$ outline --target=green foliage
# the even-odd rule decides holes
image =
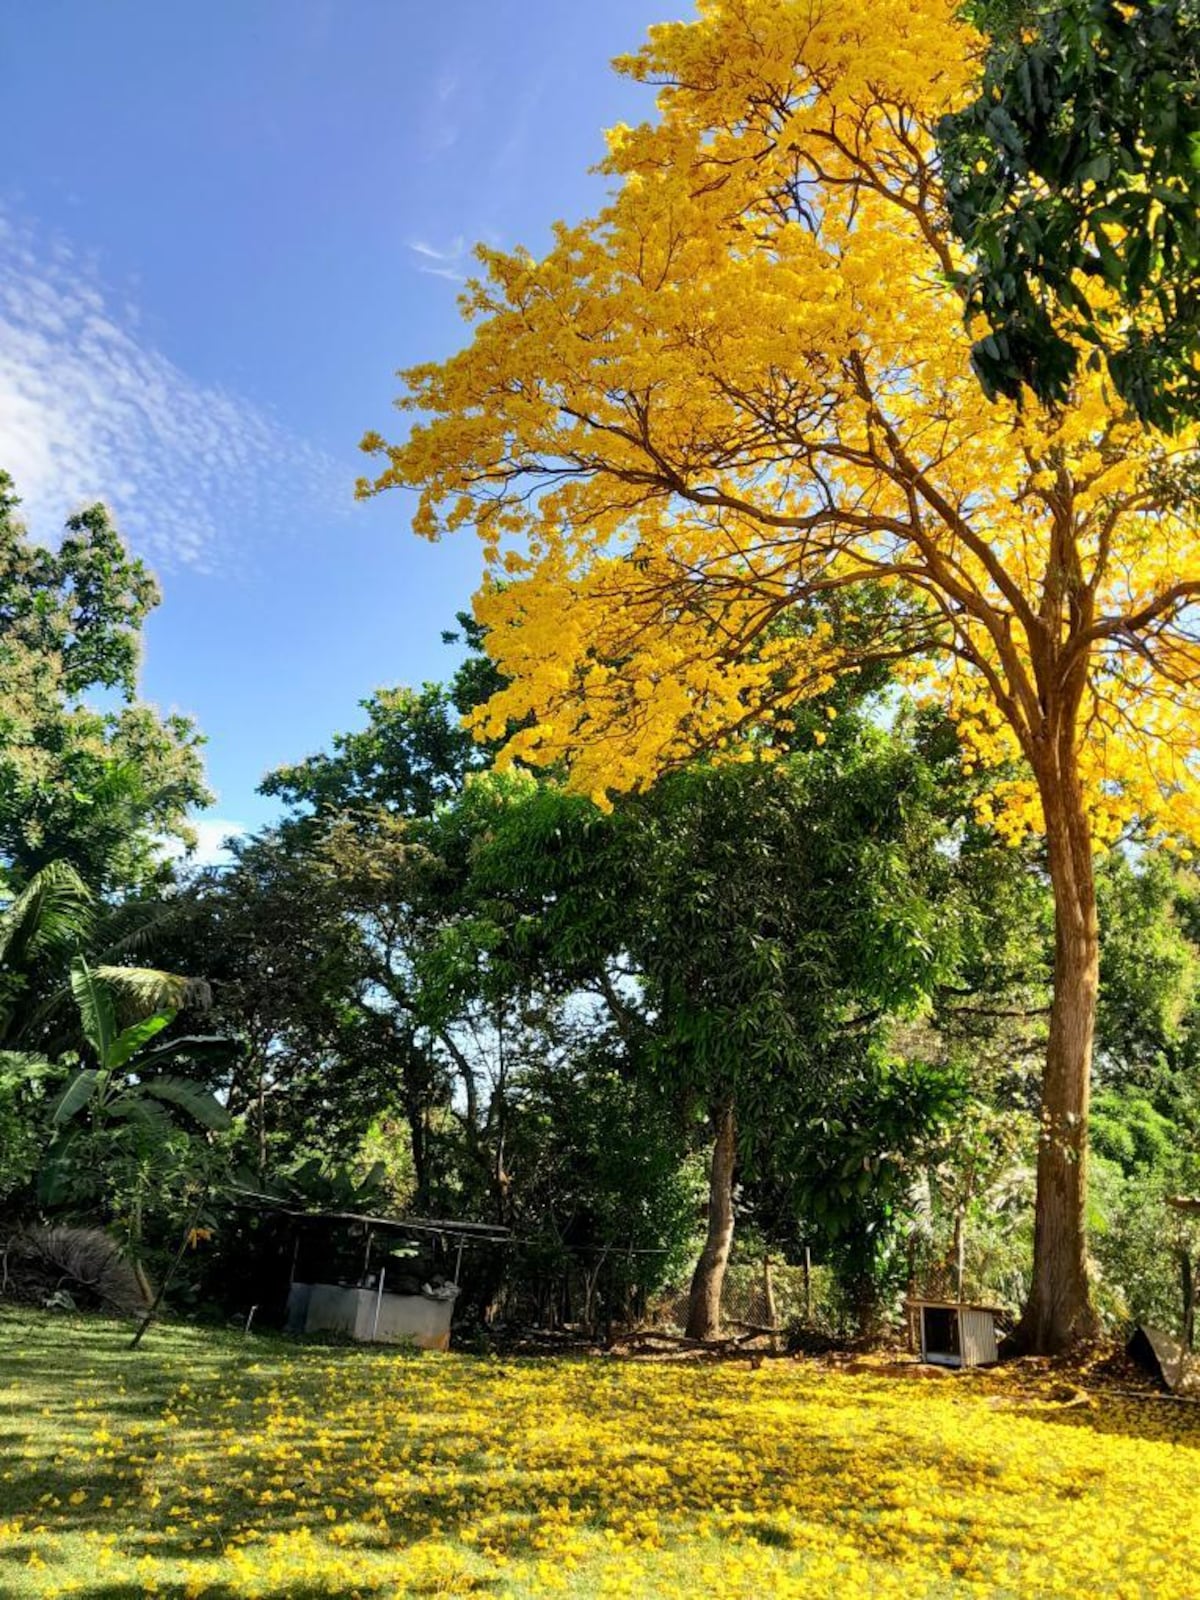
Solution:
[[[73,867],[65,862],[51,862],[36,872],[0,913],[0,1043],[19,1044],[35,1025],[38,1013],[38,980],[48,972],[57,972],[87,938],[94,927],[94,898]]]
[[[19,520],[11,479],[0,471],[0,867],[18,890],[50,862],[70,863],[94,891],[125,889],[163,878],[162,838],[187,836],[187,809],[209,803],[199,755],[200,738],[190,720],[176,715],[163,717],[135,699],[142,624],[158,600],[158,588],[143,563],[129,556],[103,505],[91,507],[68,520],[66,535],[55,550],[29,541]],[[117,709],[97,710],[87,698],[100,690]]]
[[[1102,931],[1101,979],[1097,1026],[1105,1071],[1118,1071],[1124,1075],[1152,1072],[1158,1062],[1185,1049],[1200,996],[1200,952],[1189,936],[1187,900],[1196,894],[1191,878],[1179,872],[1165,853],[1143,855],[1136,863],[1120,853],[1110,853],[1102,863],[1096,879]]]
[[[1142,1168],[1126,1173],[1115,1163],[1101,1159],[1094,1162],[1091,1224],[1102,1310],[1115,1332],[1126,1334],[1140,1322],[1178,1334],[1182,1332],[1183,1306],[1180,1256],[1186,1251],[1194,1264],[1200,1262],[1200,1229],[1194,1219],[1183,1218],[1166,1203],[1173,1185],[1163,1172]]]
[[[396,815],[425,816],[460,789],[465,772],[482,766],[483,755],[460,725],[460,716],[450,692],[442,685],[426,684],[418,691],[402,688],[381,689],[360,703],[369,720],[366,729],[334,735],[331,749],[268,775],[260,792],[280,798],[292,811],[319,818],[342,815],[360,808],[384,808]]]
[[[795,1243],[800,1218],[844,1258],[857,1295],[895,1254],[916,1151],[949,1114],[951,1073],[936,1067],[888,1067],[884,1040],[898,1017],[920,1018],[963,960],[962,910],[934,772],[906,736],[886,734],[855,717],[850,705],[826,747],[768,762],[686,767],[606,815],[582,798],[520,775],[476,779],[456,806],[437,819],[439,847],[465,829],[475,843],[444,847],[469,863],[457,918],[446,924],[420,965],[446,1016],[476,988],[494,1000],[509,992],[590,997],[618,1041],[626,1074],[676,1119],[677,1135],[696,1140],[716,1106],[733,1101],[745,1216],[768,1217],[775,1238]],[[809,1189],[797,1175],[810,1158],[819,1169]]]
[[[1176,1126],[1143,1097],[1134,1092],[1110,1090],[1097,1096],[1092,1108],[1091,1141],[1097,1156],[1112,1163],[1128,1178],[1151,1173],[1163,1175],[1178,1168],[1182,1154]]]
[[[238,842],[230,868],[199,874],[176,900],[176,912],[155,950],[161,960],[203,971],[212,983],[212,1028],[239,1039],[237,1059],[213,1063],[234,1123],[239,1159],[262,1180],[310,1157],[343,1162],[394,1093],[398,1052],[405,1047],[404,1027],[392,1028],[393,1015],[380,986],[371,980],[380,953],[367,947],[356,911],[373,881],[375,895],[386,898],[388,875],[356,883],[354,896],[320,850],[322,831],[304,839],[289,829]],[[371,858],[370,832],[355,833],[359,861]],[[200,1063],[205,1082],[214,1081],[207,1065]],[[374,864],[382,870],[387,856],[379,851]]]
[[[147,1046],[173,1024],[174,1012],[158,1013],[119,1029],[114,992],[81,957],[72,962],[71,987],[79,1010],[81,1030],[95,1062],[77,1069],[56,1101],[50,1120],[53,1139],[42,1165],[38,1188],[44,1204],[76,1207],[116,1201],[139,1220],[148,1194],[186,1161],[193,1138],[188,1125],[207,1133],[221,1133],[231,1126],[227,1109],[202,1085],[161,1068],[206,1052],[230,1056],[233,1041],[211,1037],[175,1039],[150,1051]],[[50,1073],[53,1065],[45,1061],[36,1070]],[[58,1064],[69,1068],[69,1058]]]
[[[616,1067],[622,1056],[617,1042],[600,1037],[577,1055],[568,1068],[531,1063],[516,1083],[509,1129],[509,1162],[514,1173],[513,1220],[520,1239],[520,1267],[533,1281],[551,1285],[589,1321],[594,1321],[596,1295],[618,1316],[679,1274],[694,1255],[697,1208],[703,1189],[703,1172],[687,1158],[682,1131],[651,1082],[623,1075]],[[548,1305],[537,1306],[530,1287],[518,1283],[510,1295],[511,1310],[547,1317]]]
[[[0,1206],[29,1184],[35,1173],[44,1148],[45,1080],[57,1076],[39,1056],[21,1052],[0,1051]]]
[[[606,817],[587,802],[553,788],[506,780],[472,787],[463,804],[485,827],[471,858],[475,934],[487,944],[486,974],[501,985],[528,978],[599,990],[627,1024],[636,1016],[658,1071],[706,1106],[733,1092],[746,1130],[768,1122],[793,1084],[804,1083],[819,1069],[821,1043],[851,1025],[866,1038],[876,1017],[916,1007],[953,968],[957,953],[955,908],[939,891],[948,885],[948,859],[937,850],[930,777],[911,752],[868,730],[840,756],[793,757],[776,763],[687,768]],[[636,984],[622,1002],[612,983],[623,967]],[[462,926],[454,927],[446,968],[461,961]]]
[[[72,962],[70,979],[72,991],[78,1008],[84,1038],[98,1059],[102,1071],[114,1064],[111,1059],[117,1034],[116,1009],[112,993],[103,982],[97,979],[84,958],[77,958]]]
[[[409,1133],[402,1120],[392,1111],[382,1111],[374,1117],[361,1141],[354,1169],[356,1177],[374,1171],[380,1174],[378,1182],[380,1205],[390,1215],[402,1215],[414,1207],[416,1178]]]
[[[959,1071],[913,1061],[899,1061],[878,1050],[848,1062],[832,1077],[828,1088],[778,1141],[777,1158],[790,1174],[801,1220],[831,1266],[861,1325],[868,1330],[889,1294],[898,1289],[908,1276],[909,1261],[904,1249],[906,1227],[918,1207],[917,1179],[950,1125],[962,1114],[968,1089]]]
[[[70,862],[54,861],[41,868],[9,902],[0,918],[0,965],[8,971],[27,966],[44,957],[53,957],[78,946],[91,930],[93,922],[93,902],[91,894]]]
[[[343,1211],[365,1213],[377,1210],[386,1203],[385,1168],[383,1162],[377,1162],[363,1174],[344,1166],[328,1167],[314,1157],[283,1173],[270,1190],[283,1198],[300,1202],[308,1209],[315,1211]]]
[[[1137,0],[1129,6],[1110,0],[982,5],[980,22],[993,31],[978,98],[943,122],[940,134],[952,224],[973,262],[962,283],[969,314],[982,313],[992,330],[974,346],[973,362],[987,392],[1018,396],[1024,383],[1048,403],[1065,400],[1078,364],[1078,340],[1104,360],[1117,391],[1143,420],[1170,431],[1200,414],[1200,179],[1200,13],[1194,0]],[[1115,297],[1115,306],[1082,293],[1076,278],[1097,278]]]
[[[1200,1137],[1198,1131],[1163,1113],[1148,1094],[1134,1082],[1106,1088],[1095,1099],[1092,1122],[1094,1186],[1091,1220],[1104,1312],[1117,1328],[1144,1321],[1177,1332],[1182,1331],[1183,1303],[1180,1256],[1186,1252],[1194,1264],[1200,1263],[1200,1223],[1168,1206],[1168,1197],[1200,1189]]]

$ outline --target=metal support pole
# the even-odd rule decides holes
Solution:
[[[376,1297],[371,1339],[371,1342],[376,1342],[378,1325],[386,1275],[386,1267],[381,1267]]]

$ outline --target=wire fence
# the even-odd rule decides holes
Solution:
[[[829,1290],[826,1270],[820,1266],[783,1264],[767,1258],[756,1261],[733,1262],[727,1269],[721,1299],[721,1322],[730,1329],[759,1329],[785,1333],[790,1327],[820,1324],[827,1318]],[[646,1320],[657,1326],[679,1331],[687,1322],[689,1285],[685,1282],[650,1300]]]

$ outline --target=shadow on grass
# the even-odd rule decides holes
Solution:
[[[337,1556],[394,1554],[425,1539],[459,1541],[489,1523],[488,1543],[507,1558],[543,1554],[538,1518],[564,1508],[574,1525],[611,1533],[654,1511],[682,1527],[713,1512],[737,1519],[738,1537],[784,1553],[798,1549],[797,1535],[769,1515],[774,1497],[803,1521],[838,1519],[843,1537],[867,1557],[889,1558],[888,1514],[915,1478],[950,1479],[1009,1508],[1013,1531],[1024,1523],[1029,1486],[1007,1483],[969,1428],[940,1440],[912,1423],[922,1401],[898,1420],[882,1401],[896,1393],[894,1377],[851,1384],[798,1365],[793,1390],[781,1383],[763,1391],[766,1399],[813,1401],[773,1429],[757,1419],[752,1379],[673,1367],[655,1390],[646,1370],[593,1360],[497,1362],[311,1348],[192,1330],[163,1330],[158,1345],[130,1354],[124,1330],[92,1330],[63,1344],[64,1324],[51,1324],[17,1353],[0,1342],[0,1390],[5,1406],[27,1415],[29,1432],[4,1428],[8,1457],[30,1439],[45,1452],[0,1486],[0,1514],[45,1522],[57,1538],[122,1527],[122,1558],[211,1564],[216,1579],[202,1593],[228,1600],[242,1592],[216,1575],[221,1556],[200,1541],[308,1533],[321,1550],[335,1551],[325,1508],[335,1510]],[[1200,1408],[1178,1407],[1178,1425],[1166,1424],[1164,1403],[1142,1401],[1062,1408],[948,1380],[930,1399],[960,1401],[1028,1424],[1200,1446]],[[967,1513],[904,1534],[932,1571],[943,1569],[972,1527]],[[87,1439],[102,1424],[116,1434],[135,1422],[148,1425],[135,1447],[113,1462],[86,1459]],[[1080,1467],[1071,1479],[1047,1475],[1035,1491],[1043,1502],[1085,1500],[1105,1476]],[[90,1600],[119,1600],[144,1593],[142,1586],[89,1576],[74,1592]],[[255,1590],[267,1600],[305,1600],[330,1593],[325,1583],[297,1581]],[[396,1572],[377,1578],[365,1562],[359,1593],[396,1594]],[[460,1593],[504,1587],[498,1579],[455,1572]],[[992,1530],[998,1562],[1021,1559],[1018,1539]],[[585,1455],[597,1423],[605,1429],[600,1472]],[[11,1563],[27,1560],[35,1545],[25,1540],[6,1550]],[[199,1483],[213,1490],[208,1501],[187,1498]]]
[[[332,1600],[328,1584],[318,1582],[270,1587],[255,1586],[256,1600]],[[143,1600],[146,1592],[141,1583],[106,1583],[99,1585],[85,1585],[71,1591],[78,1600]],[[466,1578],[456,1577],[455,1594],[493,1594],[503,1586],[500,1579]],[[364,1581],[356,1586],[355,1594],[363,1597],[386,1595],[389,1600],[397,1593],[395,1576],[378,1582]],[[245,1589],[219,1583],[204,1587],[204,1600],[244,1600]],[[445,1594],[445,1589],[437,1579],[407,1587],[405,1593],[416,1596]],[[172,1585],[166,1585],[167,1593],[172,1592]]]
[[[329,1586],[322,1582],[301,1582],[272,1587],[255,1586],[256,1600],[331,1600]],[[104,1583],[77,1587],[72,1593],[80,1600],[144,1600],[145,1590],[141,1583]],[[494,1594],[504,1586],[499,1578],[456,1576],[454,1594]],[[356,1586],[356,1593],[363,1597],[378,1595],[392,1597],[396,1594],[396,1577],[376,1581],[366,1580]],[[204,1586],[204,1600],[244,1600],[245,1589],[223,1583]],[[438,1579],[407,1586],[406,1593],[416,1596],[445,1594],[445,1588]]]
[[[1020,1417],[1048,1427],[1081,1430],[1102,1437],[1120,1437],[1147,1442],[1165,1442],[1188,1449],[1200,1450],[1200,1403],[1152,1392],[1134,1397],[1089,1391],[1081,1401],[1065,1404],[1010,1403],[1002,1408],[1006,1414]]]

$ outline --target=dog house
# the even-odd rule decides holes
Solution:
[[[923,1362],[950,1367],[975,1367],[995,1364],[999,1358],[996,1330],[997,1308],[961,1302],[914,1299],[907,1302],[911,1343]]]

